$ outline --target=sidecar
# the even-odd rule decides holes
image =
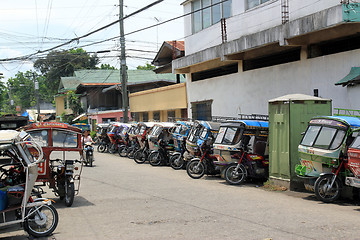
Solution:
[[[82,162],[83,157],[82,154],[83,149],[82,142],[82,130],[76,127],[64,123],[50,122],[43,122],[41,123],[35,123],[22,127],[42,148],[44,155],[44,161],[38,164],[38,176],[36,181],[48,185],[53,191],[61,199],[65,198],[65,203],[67,206],[71,206],[73,202],[74,196],[78,194],[80,185],[80,176],[83,165]],[[59,177],[60,171],[67,171],[66,178]],[[80,168],[75,164],[80,163]],[[29,150],[33,153],[32,149]]]

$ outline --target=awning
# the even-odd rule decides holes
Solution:
[[[342,79],[336,83],[334,84],[337,85],[342,85],[343,87],[349,85],[353,85],[355,83],[360,83],[360,67],[352,67],[349,74]]]
[[[76,117],[72,120],[73,122],[83,117],[87,117],[85,113],[81,114],[80,115]]]

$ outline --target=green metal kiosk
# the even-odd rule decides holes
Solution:
[[[332,114],[332,105],[331,100],[302,94],[291,94],[270,100],[269,101],[269,159],[270,163],[269,170],[270,181],[275,184],[285,186],[291,190],[299,190],[304,188],[301,179],[298,178],[295,173],[295,165],[299,163],[298,154],[298,146],[301,140],[302,136],[301,134],[305,131],[311,118],[315,116],[330,115]]]

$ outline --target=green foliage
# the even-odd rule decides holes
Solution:
[[[145,66],[139,66],[138,65],[137,70],[153,70],[157,68],[155,66],[148,63],[147,62]]]
[[[109,64],[101,64],[101,65],[100,69],[103,70],[119,70]]]
[[[77,115],[82,113],[83,111],[83,109],[82,109],[79,97],[76,95],[74,91],[70,91],[66,94],[67,96],[67,97],[70,109],[74,112],[73,113]]]
[[[66,114],[64,111],[61,115],[62,122],[67,123],[71,123],[75,117],[74,115],[66,115]]]
[[[96,136],[96,131],[91,131],[90,134],[91,137],[94,141]]]
[[[14,78],[9,78],[5,86],[4,82],[0,84],[0,93],[1,91],[0,103],[3,109],[7,113],[15,113],[15,106],[21,106],[22,109],[24,109],[36,106],[37,102],[37,98],[35,90],[35,85],[34,81],[39,81],[39,96],[40,100],[48,102],[52,100],[53,96],[48,93],[46,86],[46,79],[43,77],[32,71],[28,71],[24,73],[19,71]],[[14,102],[13,106],[10,105],[10,100],[13,100]]]
[[[76,49],[67,50],[59,51],[53,51],[49,53],[46,57],[42,59],[38,59],[34,64],[34,68],[40,71],[46,79],[46,87],[50,95],[54,96],[57,92],[61,76],[62,77],[66,77],[73,76],[74,71],[82,69],[96,69],[96,65],[100,62],[96,55],[90,56],[87,52],[80,48]]]

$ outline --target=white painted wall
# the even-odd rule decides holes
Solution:
[[[355,50],[311,59],[305,59],[300,61],[259,69],[194,82],[189,81],[190,77],[187,78],[187,88],[189,116],[191,118],[191,102],[207,100],[213,99],[212,112],[212,116],[236,116],[240,113],[247,114],[268,114],[268,100],[288,94],[299,93],[313,95],[313,89],[319,89],[319,96],[325,98],[333,100],[332,106],[341,108],[360,109],[360,86],[350,87],[334,86],[335,83],[347,75],[350,71],[351,67],[360,66],[360,50]]]
[[[227,32],[228,42],[239,38],[242,36],[258,32],[276,26],[281,25],[281,0],[273,0],[246,11],[245,0],[232,0],[232,16],[227,21]],[[191,15],[184,18],[185,44],[185,53],[188,55],[207,48],[221,44],[221,28],[220,23],[214,25],[195,34],[192,34]],[[340,0],[290,0],[289,3],[290,21],[303,17],[340,4]],[[190,2],[184,6],[184,13],[187,13],[191,12],[191,4]]]

